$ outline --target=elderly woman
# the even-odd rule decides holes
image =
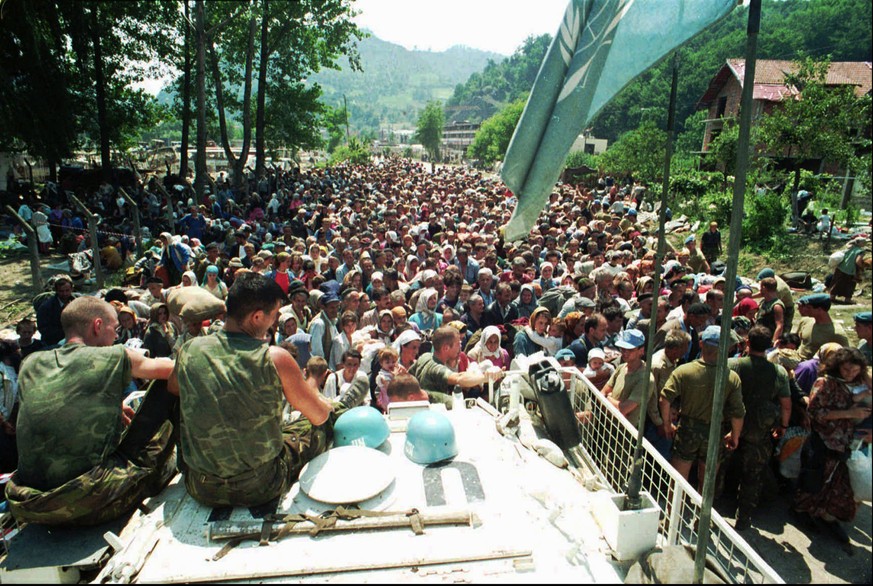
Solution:
[[[537,299],[534,288],[532,284],[522,284],[520,291],[519,296],[514,302],[518,310],[519,317],[529,318],[537,307]]]
[[[562,340],[549,338],[548,334],[552,319],[551,313],[544,307],[539,307],[530,315],[529,324],[517,332],[513,342],[513,351],[516,356],[527,356],[543,350],[546,355],[554,356],[560,348]]]
[[[822,365],[820,376],[815,382],[808,408],[812,432],[802,448],[802,470],[794,503],[795,510],[812,518],[815,523],[827,527],[837,540],[847,544],[850,540],[839,521],[849,522],[854,519],[857,509],[846,463],[854,436],[856,423],[872,414],[869,406],[861,406],[862,401],[869,401],[871,394],[870,380],[863,355],[855,348],[842,348],[829,356]],[[864,440],[870,442],[869,432]]]
[[[442,325],[442,315],[435,312],[436,307],[438,300],[438,294],[435,288],[428,287],[421,291],[418,300],[415,313],[409,317],[409,322],[413,324],[421,331],[435,330]]]

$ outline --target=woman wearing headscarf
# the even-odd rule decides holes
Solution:
[[[564,331],[562,348],[569,348],[570,345],[581,336],[584,331],[584,327],[585,315],[581,312],[577,311],[573,311],[564,316],[565,331]]]
[[[734,308],[732,314],[733,317],[745,317],[754,323],[756,317],[759,309],[759,303],[750,297],[746,297],[738,302]]]
[[[420,293],[416,307],[416,311],[410,316],[408,321],[416,326],[419,331],[434,331],[442,325],[442,315],[435,312],[438,299],[438,294],[435,288],[428,287]]]
[[[841,348],[827,358],[814,385],[808,408],[812,431],[804,445],[801,457],[802,465],[794,507],[797,512],[807,515],[818,525],[824,525],[838,541],[849,544],[849,539],[839,521],[850,522],[854,519],[857,509],[846,463],[854,437],[856,424],[872,414],[870,407],[860,404],[871,397],[870,379],[863,355],[856,348]]]
[[[170,315],[167,304],[163,303],[156,303],[151,306],[150,317],[143,341],[143,347],[147,349],[151,358],[170,357],[179,333],[174,323],[169,319]]]
[[[518,310],[520,318],[530,318],[532,314],[537,308],[537,300],[535,291],[532,284],[522,284],[520,291],[519,296],[514,302]]]
[[[488,359],[493,365],[505,370],[509,369],[510,361],[509,353],[501,347],[501,336],[500,329],[496,326],[488,326],[484,328],[479,339],[473,348],[468,354],[470,360],[480,363]]]
[[[403,271],[406,281],[412,281],[417,274],[420,263],[420,259],[415,255],[411,254],[407,255],[405,265]]]
[[[394,332],[394,318],[391,310],[384,309],[379,312],[377,322],[371,336],[383,342],[386,346],[392,344]]]
[[[206,270],[201,287],[222,301],[226,300],[228,292],[228,287],[219,277],[219,270],[217,266],[213,265],[209,265]]]
[[[165,232],[160,235],[162,247],[158,268],[162,267],[166,272],[164,273],[169,282],[165,282],[165,286],[169,287],[180,284],[182,273],[186,271],[189,262],[193,255],[192,250],[177,237],[173,237],[169,232]]]
[[[552,321],[552,315],[546,307],[538,307],[529,318],[529,325],[523,327],[516,335],[513,342],[513,349],[516,356],[528,356],[542,350],[547,356],[554,356],[560,348],[561,339],[552,339],[547,335]]]
[[[136,314],[131,308],[116,301],[113,304],[119,303],[116,309],[118,315],[119,325],[116,329],[117,336],[116,343],[123,344],[134,338],[143,340],[146,328],[146,320],[142,318],[138,318]]]
[[[400,333],[393,343],[393,347],[399,354],[398,365],[407,370],[410,368],[417,358],[421,342],[421,337],[414,329],[407,329]]]

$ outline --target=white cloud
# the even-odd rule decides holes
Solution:
[[[462,45],[507,55],[512,54],[528,36],[547,33],[554,36],[569,0],[439,0],[356,0],[353,4],[355,10],[361,13],[354,19],[360,27],[369,29],[379,38],[412,49],[442,51],[454,45]]]

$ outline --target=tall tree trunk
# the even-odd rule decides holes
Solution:
[[[98,129],[99,127],[100,143],[101,166],[104,179],[109,180],[111,173],[111,157],[106,106],[106,91],[103,67],[102,51],[100,39],[98,9],[97,5],[93,5],[91,13],[91,30],[93,49]]]
[[[205,28],[204,0],[196,0],[195,27],[197,58],[196,84],[197,98],[197,125],[195,174],[195,187],[197,202],[202,202],[207,173],[206,154],[206,121],[205,110],[206,106],[205,83],[205,47],[206,43]]]
[[[243,143],[241,151],[234,170],[236,185],[239,186],[242,179],[242,173],[248,158],[251,141],[252,122],[251,115],[252,74],[253,66],[254,40],[257,29],[257,24],[255,19],[251,17],[249,32],[246,59],[245,80],[243,102]],[[262,157],[258,157],[259,164]]]
[[[183,24],[185,29],[184,56],[183,94],[182,113],[182,124],[181,147],[180,157],[181,157],[179,174],[182,179],[186,178],[188,173],[189,133],[190,135],[191,113],[191,104],[190,79],[191,75],[190,42],[191,34],[189,24],[190,20],[189,15],[189,0],[184,0],[184,14],[185,20]]]
[[[256,176],[260,178],[265,174],[265,111],[267,70],[269,57],[268,36],[269,8],[268,0],[263,0],[263,9],[261,27],[261,38],[259,72],[257,94],[256,147]]]
[[[226,118],[223,94],[223,89],[218,62],[218,58],[215,50],[214,43],[210,43],[210,62],[215,90],[216,98],[216,105],[218,116],[221,142],[228,162],[236,169],[236,157],[231,148],[227,130]]]

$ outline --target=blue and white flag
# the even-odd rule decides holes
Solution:
[[[564,15],[560,28],[545,57],[504,159],[501,177],[519,200],[512,217],[505,227],[504,237],[507,242],[526,238],[545,205],[575,139],[601,109],[625,86],[673,50],[730,12],[738,0],[571,0]]]

